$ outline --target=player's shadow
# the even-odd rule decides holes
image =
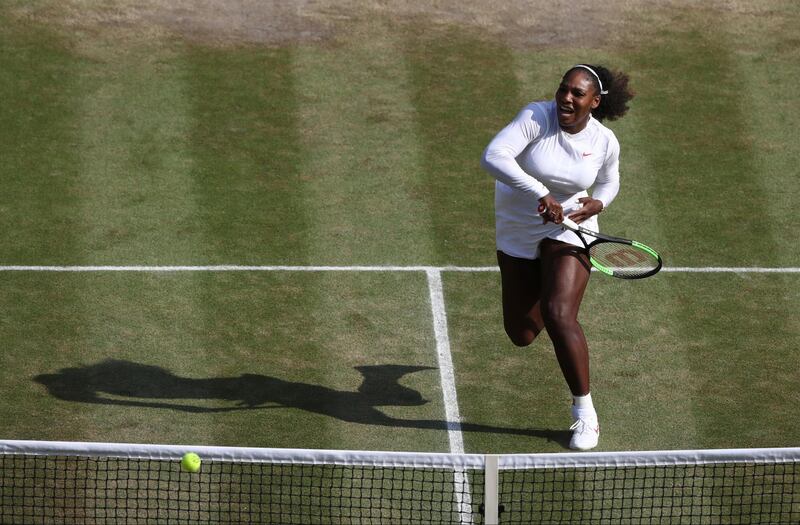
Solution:
[[[180,377],[163,368],[121,360],[109,359],[93,365],[62,369],[56,373],[38,375],[33,380],[45,386],[51,395],[64,401],[112,405],[169,409],[188,412],[204,413],[289,407],[329,416],[344,421],[363,424],[438,430],[460,429],[467,432],[480,432],[529,436],[543,438],[565,445],[569,442],[569,432],[546,429],[527,429],[423,419],[402,419],[389,416],[377,408],[383,406],[421,406],[428,402],[418,391],[401,385],[399,381],[404,375],[433,368],[424,366],[380,365],[355,367],[362,376],[362,382],[357,391],[344,391],[313,384],[289,381],[265,375],[245,374],[241,376],[199,379]],[[189,405],[188,400],[229,402],[235,405],[211,408]]]

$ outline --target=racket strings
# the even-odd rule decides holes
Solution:
[[[614,275],[629,278],[645,277],[660,268],[661,262],[657,257],[647,251],[632,245],[613,242],[599,242],[589,247],[589,253],[594,262],[612,271]]]

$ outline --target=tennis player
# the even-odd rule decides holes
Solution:
[[[599,423],[590,392],[589,356],[587,341],[577,319],[580,305],[589,280],[591,267],[579,237],[559,226],[565,216],[594,231],[598,231],[597,215],[611,204],[619,190],[619,144],[613,132],[600,122],[623,117],[634,94],[628,88],[628,75],[596,65],[579,64],[569,69],[562,78],[553,100],[528,104],[491,142],[483,153],[482,166],[496,178],[495,201],[497,257],[501,274],[504,327],[509,338],[516,346],[527,347],[544,328],[552,341],[557,359],[573,397],[571,449],[588,450],[598,445]]]

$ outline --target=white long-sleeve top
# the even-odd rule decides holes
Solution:
[[[538,258],[538,246],[542,239],[548,237],[580,246],[581,242],[575,234],[550,223],[545,224],[538,212],[539,199],[549,193],[561,203],[566,216],[580,207],[577,199],[588,195],[588,189],[593,187],[593,198],[601,200],[605,208],[612,202],[619,190],[619,144],[613,132],[591,116],[583,131],[573,134],[562,131],[558,124],[555,101],[530,103],[491,141],[483,153],[482,166],[496,178],[495,204],[497,248],[512,256],[533,259]],[[597,231],[598,227],[596,216],[582,223],[585,227]]]

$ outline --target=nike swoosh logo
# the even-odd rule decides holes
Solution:
[[[584,157],[587,157],[592,155],[592,153],[590,152],[585,152],[581,155]]]

